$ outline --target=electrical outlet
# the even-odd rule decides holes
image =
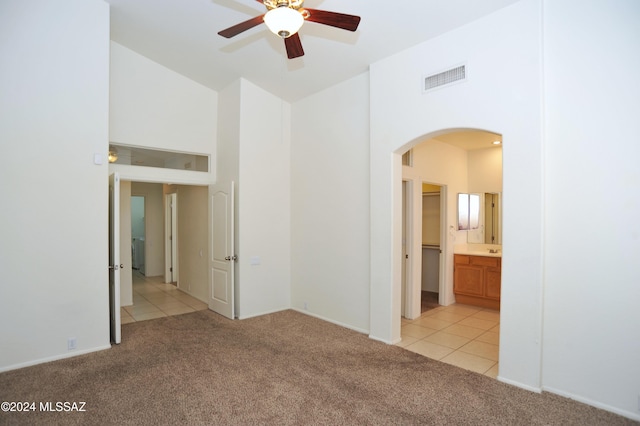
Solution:
[[[77,347],[77,341],[75,337],[72,337],[68,339],[68,350],[75,350]]]
[[[308,310],[308,305],[306,301],[304,303],[304,310]]]

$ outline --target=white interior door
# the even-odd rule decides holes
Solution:
[[[120,294],[120,270],[122,266],[120,262],[120,181],[117,173],[112,173],[109,178],[109,298],[110,320],[110,338],[112,343],[120,344],[121,340]]]
[[[209,189],[209,308],[214,311],[228,318],[234,319],[234,269],[237,258],[234,252],[234,183],[212,184]]]

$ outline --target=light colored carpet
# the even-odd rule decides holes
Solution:
[[[0,413],[0,424],[93,425],[431,425],[627,425],[636,423],[623,417],[550,394],[536,394],[504,384],[490,378],[424,357],[395,346],[389,346],[347,329],[292,311],[287,311],[240,321],[230,321],[209,311],[194,313],[123,325],[123,344],[108,350],[0,374],[0,401],[86,401],[86,412]]]

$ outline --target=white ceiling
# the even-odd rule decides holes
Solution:
[[[111,39],[161,64],[218,92],[240,76],[291,103],[366,71],[370,64],[470,22],[520,0],[417,0],[411,1],[375,0],[305,0],[305,7],[357,15],[362,18],[359,28],[355,33],[307,21],[299,32],[306,56],[291,60],[287,59],[283,41],[272,33],[262,24],[231,39],[220,37],[218,31],[264,13],[266,8],[257,0],[105,0],[111,7]]]
[[[434,139],[457,147],[468,151],[472,150],[492,148],[501,148],[502,136],[498,134],[482,131],[470,130],[468,131],[461,131],[444,134],[433,138]],[[501,141],[498,145],[494,144],[495,141]]]

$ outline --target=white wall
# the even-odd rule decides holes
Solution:
[[[468,152],[468,188],[467,192],[474,193],[481,193],[485,192],[502,193],[502,150],[499,148],[488,148],[484,149],[472,150]]]
[[[109,169],[120,172],[122,178],[134,181],[149,181],[194,184],[206,184],[215,181],[218,93],[162,66],[115,42],[111,42],[110,109],[110,139],[113,143],[211,155],[211,168],[210,173],[141,167],[111,165]]]
[[[120,180],[120,264],[123,266],[120,269],[120,300],[121,306],[128,306],[133,305],[132,270],[132,251],[131,247],[132,239],[131,214],[131,182]]]
[[[640,200],[638,196],[640,145],[638,140],[640,49],[640,3],[634,0],[596,1],[544,1],[545,32],[545,183],[546,189],[545,234],[545,311],[543,350],[543,388],[640,419],[640,290],[638,270],[640,255]]]
[[[238,296],[240,303],[237,315],[244,318],[289,308],[291,303],[290,272],[291,267],[290,196],[290,126],[291,108],[289,104],[245,80],[241,80],[239,148],[239,173],[237,197],[238,203],[238,238],[240,245],[238,250],[239,286]]]
[[[131,196],[143,196],[145,201],[145,245],[145,264],[144,275],[149,277],[164,276],[164,208],[163,189],[162,184],[156,183],[131,182]]]
[[[2,275],[0,282],[0,371],[101,349],[109,348],[108,281],[108,169],[106,164],[94,165],[94,154],[100,154],[106,163],[108,136],[109,11],[106,2],[95,0],[68,0],[62,3],[43,0],[3,0],[0,4],[0,57],[4,58],[0,71],[0,136],[3,148],[3,162],[0,175],[5,185],[0,226],[0,268]],[[69,351],[67,346],[68,337],[77,339],[77,349]]]
[[[293,104],[292,123],[291,185],[292,203],[292,307],[364,332],[369,332],[369,234],[369,185],[368,172],[369,150],[368,87],[369,83],[368,72]]]
[[[219,103],[225,107],[218,109],[218,125],[216,162],[217,182],[222,183],[234,182],[234,192],[238,192],[239,170],[239,149],[241,118],[240,114],[241,88],[241,80],[237,80],[219,92]],[[235,294],[239,292],[239,283],[241,279],[238,262],[234,268]],[[234,228],[235,251],[238,253],[242,245],[239,237],[238,226]],[[234,223],[239,224],[238,196],[234,197]],[[240,301],[237,296],[234,300],[234,308],[236,315],[240,308]]]
[[[449,129],[482,129],[504,135],[504,240],[500,372],[500,379],[533,389],[540,389],[541,335],[542,190],[540,60],[541,8],[538,0],[523,1],[409,50],[371,65],[371,263],[371,337],[390,342],[398,341],[400,333],[400,293],[401,177],[400,154],[427,135],[437,136],[438,132]],[[419,89],[423,76],[462,64],[467,63],[469,81],[425,94]]]
[[[236,226],[235,243],[238,260],[235,266],[236,289],[235,314],[241,319],[290,308],[291,301],[290,272],[291,267],[290,248],[290,105],[242,78],[220,92],[221,109],[219,117],[218,182],[236,182],[235,213]]]

